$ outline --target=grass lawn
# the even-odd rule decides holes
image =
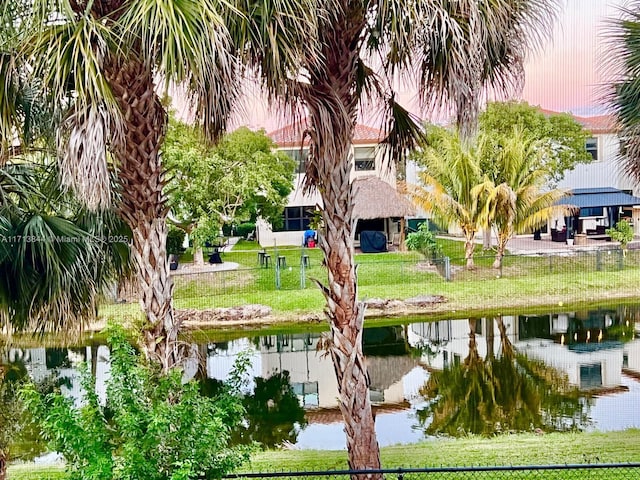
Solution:
[[[533,465],[640,462],[640,430],[630,430],[622,432],[596,433],[551,433],[542,435],[528,434],[505,435],[487,439],[474,437],[451,440],[441,440],[406,446],[395,446],[382,448],[381,456],[383,468],[412,467],[420,468],[446,466],[495,465]],[[255,454],[250,463],[240,471],[244,472],[319,471],[347,469],[346,451],[274,450]],[[43,468],[27,465],[9,467],[11,480],[37,480],[65,478],[61,466]],[[473,478],[496,478],[495,476],[475,474]],[[541,475],[534,478],[563,478]]]
[[[570,306],[596,303],[616,299],[638,298],[637,281],[640,276],[640,251],[630,251],[624,260],[617,252],[566,256],[506,256],[502,271],[492,269],[493,255],[477,256],[477,269],[470,271],[464,269],[463,242],[439,239],[453,266],[453,281],[447,282],[416,252],[393,252],[378,254],[356,254],[360,298],[405,299],[420,295],[443,295],[448,302],[433,307],[428,313],[439,315],[461,312],[496,311],[501,309],[528,308],[557,305]],[[287,267],[280,270],[278,290],[275,268],[261,268],[258,264],[258,243],[241,240],[232,251],[223,253],[223,261],[239,263],[238,270],[175,277],[175,307],[200,309],[251,304],[264,304],[270,306],[277,317],[294,321],[301,315],[322,314],[324,299],[312,279],[326,281],[327,275],[320,248],[304,249],[295,247],[266,248],[273,261],[278,256],[285,256]],[[126,318],[139,315],[138,303],[102,305],[99,313],[106,318]],[[310,265],[301,272],[301,258],[303,254],[309,256]]]

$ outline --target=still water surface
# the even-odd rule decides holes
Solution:
[[[379,441],[382,446],[467,434],[491,435],[500,431],[622,430],[640,425],[640,306],[612,306],[595,310],[420,322],[365,329],[364,344]],[[250,427],[253,439],[269,444],[289,443],[303,449],[345,449],[345,440],[337,401],[338,391],[330,358],[316,348],[322,334],[301,332],[243,338],[222,342],[211,341],[198,346],[202,359],[200,365],[193,364],[187,370],[205,383],[227,378],[240,352],[250,352],[251,364],[246,388]],[[98,391],[103,396],[109,369],[107,348],[101,344],[74,348],[13,348],[5,353],[4,362],[23,364],[33,379],[39,381],[53,374],[66,379],[64,389],[77,399],[81,396],[77,367],[80,361],[88,361],[96,377]]]

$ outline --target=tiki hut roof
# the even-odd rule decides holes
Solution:
[[[412,203],[395,189],[388,183],[374,176],[357,177],[353,182],[355,194],[353,214],[355,218],[365,220],[381,218],[402,218],[415,215],[416,210]]]
[[[387,389],[396,383],[402,381],[403,377],[407,374],[414,368],[419,365],[419,359],[408,357],[410,356],[392,356],[388,357],[372,356],[368,356],[366,359],[367,370],[369,377],[371,389],[382,391]]]

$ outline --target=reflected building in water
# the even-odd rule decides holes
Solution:
[[[376,413],[376,423],[381,445],[419,441],[425,433],[416,427],[415,411],[426,402],[420,391],[433,373],[463,363],[470,353],[470,330],[475,332],[474,348],[480,358],[501,358],[505,346],[501,334],[516,352],[538,361],[566,376],[570,384],[598,395],[625,390],[631,385],[633,391],[609,397],[617,403],[610,411],[619,411],[620,406],[640,402],[640,341],[636,337],[640,332],[637,312],[630,308],[620,308],[554,313],[546,315],[524,315],[414,323],[365,329],[363,347],[368,369],[371,399]],[[255,377],[269,378],[275,373],[287,371],[289,381],[300,403],[307,411],[308,426],[299,436],[297,445],[303,448],[338,448],[342,431],[336,378],[330,356],[320,348],[323,343],[321,332],[272,335],[196,345],[200,360],[187,365],[185,369],[188,376],[224,380],[228,378],[238,357],[245,354],[249,360],[247,392],[253,390]],[[109,368],[109,350],[104,346],[93,345],[79,348],[15,348],[8,351],[6,361],[24,363],[33,379],[39,381],[52,374],[68,379],[63,389],[76,399],[81,398],[81,386],[77,367],[81,361],[86,361],[95,375],[99,396],[104,397]],[[614,428],[640,427],[640,419],[634,414],[625,423]]]
[[[421,352],[422,361],[431,368],[440,370],[464,360],[469,353],[469,320],[474,326],[478,353],[482,359],[492,355],[501,356],[501,340],[498,331],[498,320],[502,321],[508,339],[517,352],[539,361],[565,374],[570,384],[584,391],[601,391],[614,390],[623,385],[623,374],[640,376],[640,341],[637,337],[640,333],[637,309],[622,307],[616,309],[599,309],[539,315],[519,315],[460,320],[447,320],[435,322],[409,324],[408,342]]]

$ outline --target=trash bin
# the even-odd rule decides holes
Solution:
[[[587,238],[586,234],[575,234],[574,239],[574,245],[579,246],[585,246],[587,243]]]

